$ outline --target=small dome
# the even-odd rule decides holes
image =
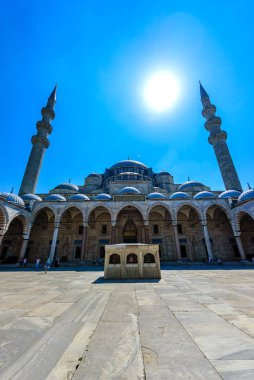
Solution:
[[[112,199],[110,195],[105,193],[100,193],[102,194],[98,194],[95,198],[95,200],[110,200]]]
[[[42,201],[42,198],[35,194],[24,194],[23,196],[22,194],[22,198],[25,202],[36,201],[40,201],[38,202]]]
[[[224,199],[232,197],[233,198],[238,198],[241,194],[242,193],[236,190],[228,190],[223,192],[219,195],[219,199],[220,198]]]
[[[183,199],[190,198],[190,195],[184,192],[177,192],[173,193],[170,197],[170,199]]]
[[[89,174],[87,178],[96,177],[102,178],[103,177],[99,174],[95,173],[90,173],[92,174]]]
[[[248,201],[254,199],[254,189],[249,189],[245,191],[239,196],[238,201],[239,202]]]
[[[57,190],[77,191],[79,190],[78,186],[74,185],[76,184],[66,183],[62,183],[55,187],[56,191]]]
[[[198,188],[202,190],[205,185],[199,182],[195,181],[190,181],[186,182],[179,186],[178,191],[187,190],[191,190],[193,188]]]
[[[136,167],[147,168],[147,166],[140,162],[132,160],[124,160],[122,161],[121,161],[113,165],[110,169],[114,169],[122,167]]]
[[[125,187],[117,192],[119,193],[117,194],[122,194],[120,195],[127,194],[140,194],[140,192],[137,188],[133,187]]]
[[[158,192],[152,192],[154,193],[150,193],[147,197],[147,199],[164,199],[166,198],[165,195],[162,194]]]
[[[75,194],[68,198],[69,201],[88,201],[90,200],[86,195],[82,194]]]
[[[55,194],[51,194],[47,196],[44,199],[44,201],[66,201],[65,197],[61,196],[63,195]]]
[[[1,197],[7,202],[9,202],[19,206],[25,206],[23,199],[17,195],[12,193],[4,192],[0,192],[0,197]]]
[[[211,192],[207,191],[202,191],[198,193],[194,196],[194,199],[199,199],[212,198],[216,198],[216,195]]]
[[[161,175],[166,176],[164,175],[169,176],[170,176],[170,173],[165,171],[162,171],[158,173],[157,176],[163,176]]]

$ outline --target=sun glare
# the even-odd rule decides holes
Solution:
[[[156,112],[164,112],[172,108],[172,107],[178,98],[180,92],[179,83],[177,79],[173,74],[166,70],[162,70],[152,74],[145,84],[144,89],[143,96],[144,94],[144,100],[147,106],[151,109]]]

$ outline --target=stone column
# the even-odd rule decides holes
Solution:
[[[85,225],[83,227],[82,239],[81,252],[81,261],[84,261],[85,259],[85,250],[87,237],[88,227],[89,226]]]
[[[29,239],[29,235],[25,235],[24,234],[23,239],[19,255],[19,261],[23,260],[25,256],[26,251]]]
[[[243,247],[242,241],[240,235],[241,234],[237,234],[236,236],[235,234],[235,238],[238,249],[242,260],[246,260],[246,254]]]
[[[116,244],[116,227],[114,223],[112,223],[112,227],[111,240],[111,244]]]
[[[204,233],[205,242],[208,254],[209,261],[213,259],[213,255],[212,251],[211,246],[209,235],[207,227],[206,222],[202,222]]]
[[[176,248],[177,256],[177,260],[181,260],[181,251],[180,247],[179,238],[177,226],[177,222],[175,223],[173,223],[174,234],[175,238]]]
[[[52,264],[53,258],[54,260],[55,251],[57,240],[59,228],[59,224],[57,223],[54,224],[54,229],[52,241],[51,246],[49,258],[50,258]]]
[[[149,229],[149,225],[146,225],[145,223],[145,243],[148,244],[150,243]]]
[[[1,249],[1,245],[3,238],[4,235],[0,235],[0,247]]]

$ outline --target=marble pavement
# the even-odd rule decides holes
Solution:
[[[122,281],[106,281],[102,279],[103,271],[78,271],[74,270],[52,271],[48,273],[29,271],[5,271],[0,273],[0,379],[87,380],[103,379],[122,380],[199,379],[214,380],[220,379],[231,380],[254,380],[254,271],[248,268],[239,270],[175,270],[162,270],[162,280]]]

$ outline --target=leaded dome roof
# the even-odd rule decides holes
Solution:
[[[200,182],[196,181],[189,181],[187,182],[186,182],[179,186],[178,191],[187,190],[191,190],[193,188],[198,188],[202,189],[206,186]]]
[[[35,194],[24,194],[23,196],[22,194],[22,199],[26,202],[33,201],[31,200],[36,201],[40,201],[38,202],[42,201],[42,198]]]
[[[223,192],[219,195],[219,199],[220,198],[224,199],[232,197],[233,198],[238,198],[241,194],[241,192],[236,190],[228,190]]]
[[[112,199],[110,195],[105,193],[100,193],[102,194],[98,194],[95,198],[95,200],[110,200]]]
[[[55,187],[56,190],[64,190],[77,191],[79,190],[78,186],[74,185],[76,184],[66,183],[62,183]]]
[[[122,189],[118,191],[118,194],[140,194],[140,192],[137,188],[133,187],[126,187],[122,188]]]
[[[212,198],[216,198],[216,195],[211,192],[207,191],[202,191],[198,193],[194,196],[194,199],[199,199]]]
[[[254,189],[249,189],[245,191],[239,196],[238,201],[239,202],[248,201],[254,199]]]
[[[20,206],[25,206],[23,199],[17,195],[12,193],[4,192],[0,192],[0,197],[1,197],[6,201],[14,204]]]
[[[65,197],[61,196],[63,195],[57,194],[51,194],[47,196],[44,199],[44,201],[66,201]]]
[[[135,167],[146,168],[148,167],[144,164],[140,162],[133,160],[123,160],[118,162],[112,166],[111,167],[110,169],[114,169],[122,167]]]
[[[69,201],[88,201],[90,200],[89,197],[83,194],[75,194],[68,198]]]
[[[190,198],[190,195],[184,192],[179,192],[181,191],[173,193],[170,197],[170,199],[183,199]]]
[[[147,197],[147,199],[164,199],[166,198],[165,195],[162,194],[158,192],[152,192],[154,193],[150,193]]]

